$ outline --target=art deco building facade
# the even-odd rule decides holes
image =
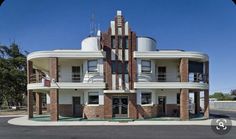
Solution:
[[[28,113],[29,118],[33,118],[33,105],[35,102],[36,114],[42,114],[42,96],[46,96],[47,110],[50,115],[52,121],[57,121],[60,116],[72,116],[93,119],[128,118],[137,119],[159,117],[180,117],[181,120],[188,120],[193,115],[198,115],[200,112],[200,93],[204,94],[205,101],[203,111],[204,116],[208,119],[209,113],[209,108],[208,104],[209,94],[209,67],[208,56],[202,53],[179,50],[161,50],[157,48],[155,38],[137,36],[135,32],[131,30],[130,26],[121,13],[121,11],[117,11],[114,21],[110,21],[110,26],[106,32],[98,33],[98,35],[85,38],[82,42],[81,46],[81,50],[66,50],[40,51],[29,54],[27,58],[28,68],[27,76],[28,76]],[[189,94],[194,93],[194,112],[190,112]]]

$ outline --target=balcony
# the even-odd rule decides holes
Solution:
[[[150,73],[144,73],[140,74],[136,77],[138,77],[138,82],[180,82],[180,75],[178,74],[174,74],[160,73],[156,75],[152,76],[154,75]]]
[[[207,81],[207,76],[203,74],[197,73],[190,73],[189,76],[189,82],[180,82],[180,74],[174,74],[160,73],[154,76],[152,75],[154,74],[142,74],[137,76],[137,82],[134,83],[134,88],[137,89],[148,89],[146,88],[153,89],[199,89],[204,90],[209,88]]]
[[[36,78],[35,75],[32,75],[30,80],[33,80],[27,85],[28,89],[48,89],[52,88],[65,89],[103,89],[105,88],[105,84],[103,78],[104,78],[102,74],[95,72],[97,73],[88,73],[81,76],[82,75],[76,74],[71,74],[73,75],[69,78],[65,79],[60,79],[60,77],[58,82],[51,80],[51,82],[49,86],[45,86],[44,79],[46,79],[42,76],[38,82],[36,82]]]

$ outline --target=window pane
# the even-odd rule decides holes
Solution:
[[[88,63],[88,72],[97,72],[97,60],[89,60]]]
[[[72,82],[79,82],[80,80],[80,67],[78,66],[72,66]]]
[[[151,72],[151,61],[149,60],[142,60],[141,62],[141,66],[142,72]]]
[[[141,104],[151,104],[151,93],[142,93],[141,96]]]
[[[122,41],[122,37],[117,38],[119,39],[119,48],[122,48],[122,44],[123,46]]]
[[[128,62],[125,62],[125,74],[128,74]]]
[[[177,104],[180,104],[180,93],[177,93]]]
[[[99,104],[99,97],[97,92],[89,92],[88,95],[88,104]]]
[[[112,36],[111,41],[112,48],[115,48],[116,43],[115,42],[115,37],[113,37]]]
[[[127,36],[125,39],[125,48],[128,49],[129,41]]]
[[[116,72],[116,65],[115,61],[112,61],[112,74],[115,74]]]

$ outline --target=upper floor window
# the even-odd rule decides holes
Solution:
[[[118,37],[118,42],[119,40],[118,44],[118,48],[121,49],[123,48],[123,38],[122,37]]]
[[[142,60],[141,63],[141,71],[144,73],[150,73],[151,71],[151,61],[149,60]]]
[[[151,104],[152,103],[151,100],[151,93],[149,92],[147,93],[142,93],[141,96],[141,104]]]
[[[120,61],[118,61],[118,74],[122,74],[123,72],[123,63]],[[116,61],[112,61],[112,74],[115,74],[116,72]],[[128,62],[125,62],[124,65],[124,74],[128,74]]]
[[[88,60],[88,72],[97,72],[97,60]]]
[[[72,82],[79,82],[80,80],[80,67],[78,66],[72,66]]]
[[[129,42],[128,37],[125,37],[125,47],[127,50],[129,46]]]
[[[113,35],[111,38],[111,46],[114,50],[116,48],[116,44],[115,37]]]
[[[88,104],[99,104],[99,96],[98,92],[89,92],[88,95]]]
[[[166,67],[158,67],[158,81],[166,81]]]

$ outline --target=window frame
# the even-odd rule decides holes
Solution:
[[[116,48],[116,43],[115,36],[111,36],[111,48],[114,49]]]
[[[152,103],[152,92],[142,92],[141,95],[141,105],[151,105]],[[150,98],[146,98],[147,96],[144,98],[142,97],[145,95],[150,95]],[[146,103],[142,100],[145,99],[145,101],[148,103]]]
[[[167,80],[166,74],[167,72],[166,73],[167,69],[166,66],[160,66],[156,67],[158,68],[158,81],[163,82]],[[162,70],[159,69],[161,69],[164,71],[166,72],[159,72]],[[164,69],[165,70],[163,70],[163,69]]]
[[[98,69],[98,61],[96,60],[88,60],[87,65],[88,74],[89,73],[95,73],[99,71],[97,71]],[[92,62],[93,62],[96,61],[96,66],[90,66],[89,63]],[[89,69],[94,67],[96,67],[96,69],[95,70],[91,70]]]
[[[123,71],[122,69],[124,67],[121,65],[123,65],[122,61],[118,61],[118,74],[122,74],[122,70]],[[129,72],[129,68],[128,70],[129,64],[128,66],[128,61],[125,61],[124,64],[125,68],[124,66],[125,70],[124,68],[124,74],[128,74]],[[116,74],[116,61],[114,61],[116,60],[112,61],[112,68],[111,66],[112,70],[112,74]]]
[[[99,92],[88,92],[88,105],[98,105],[99,103]],[[92,102],[90,97],[97,97],[97,99],[96,103]],[[96,95],[95,96],[95,94],[96,94]]]
[[[81,81],[81,77],[80,73],[81,71],[80,66],[72,66],[71,68],[72,72],[71,70],[72,75],[71,73],[71,78],[72,82],[80,82]],[[75,68],[79,68],[77,70],[79,69],[79,71],[75,72],[74,71]],[[77,80],[76,78],[77,78],[79,79]],[[77,77],[75,76],[79,76]]]
[[[151,60],[141,60],[141,73],[151,73],[151,64]],[[148,62],[150,65],[150,66],[143,65],[143,62]],[[149,70],[145,70],[142,68],[149,68]]]

